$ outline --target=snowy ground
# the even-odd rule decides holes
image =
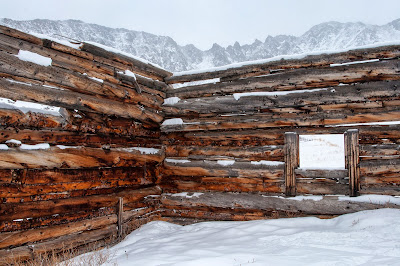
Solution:
[[[112,254],[108,265],[174,265],[189,265],[193,266],[230,265],[400,265],[400,210],[392,209],[381,209],[344,215],[333,219],[325,220],[311,217],[239,222],[206,222],[185,226],[181,226],[159,221],[150,223],[133,232],[122,242],[106,251]]]

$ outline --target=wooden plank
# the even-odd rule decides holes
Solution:
[[[0,26],[0,33],[19,39],[27,41],[34,44],[41,45],[43,44],[43,40],[35,36],[31,35],[27,33],[22,32],[18,30],[1,25]]]
[[[331,178],[336,179],[348,177],[348,171],[346,170],[337,170],[339,169],[333,170],[314,170],[308,169],[306,170],[298,168],[299,169],[295,169],[295,173],[303,177],[310,178]]]
[[[361,64],[350,65],[332,68],[314,69],[305,69],[291,70],[278,75],[265,76],[245,79],[236,81],[185,87],[172,90],[167,93],[167,97],[178,97],[182,99],[207,97],[237,93],[267,91],[287,91],[303,89],[322,88],[337,86],[341,83],[348,84],[359,82],[391,80],[399,80],[398,70],[399,70],[398,64],[399,60],[384,61]]]
[[[299,137],[297,133],[291,132],[285,132],[285,144],[284,148],[285,164],[285,170],[284,174],[285,178],[285,186],[286,188],[285,192],[286,196],[296,196],[296,177],[295,170],[299,165]]]
[[[360,185],[360,169],[359,146],[359,131],[356,129],[346,131],[345,135],[346,157],[346,168],[348,169],[350,196],[354,197],[359,195]]]
[[[2,79],[0,79],[0,97],[8,98],[14,100],[32,101],[54,106],[59,106],[77,110],[94,112],[103,114],[121,116],[119,117],[133,118],[146,123],[148,121],[155,122],[157,123],[163,120],[163,117],[157,114],[134,105],[114,101],[106,99],[102,99],[97,97],[63,90],[55,90],[53,89],[35,85],[27,85],[15,83]]]
[[[124,213],[123,206],[123,199],[121,196],[119,199],[118,197],[117,214],[117,226],[118,238],[120,242],[122,240],[123,232],[123,211]]]
[[[116,206],[118,197],[123,197],[126,203],[142,201],[147,195],[161,194],[161,189],[156,186],[150,186],[142,189],[126,190],[120,192],[107,195],[99,195],[53,200],[34,202],[20,203],[16,204],[12,203],[8,204],[1,204],[0,213],[0,222],[9,221],[17,219],[22,219],[30,217],[33,218],[62,213],[71,213],[79,211],[89,210],[104,207]]]
[[[392,46],[384,46],[373,48],[361,49],[357,49],[344,52],[330,54],[310,55],[300,59],[296,59],[280,60],[269,62],[262,64],[253,64],[240,67],[234,67],[224,70],[184,75],[174,76],[166,78],[166,80],[169,84],[211,79],[220,77],[223,80],[233,80],[241,78],[251,77],[268,74],[273,70],[306,68],[327,67],[331,64],[336,63],[341,63],[374,59],[378,58],[382,59],[399,57],[400,51],[399,45],[394,45]]]
[[[388,159],[395,159],[400,158],[400,145],[398,144],[376,144],[372,145],[360,145],[360,160],[363,161],[367,160]]]

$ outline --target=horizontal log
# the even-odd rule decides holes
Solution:
[[[145,145],[148,147],[160,147],[160,140],[157,138],[147,137],[129,137],[113,135],[104,135],[87,133],[50,130],[42,130],[18,129],[2,128],[0,125],[0,144],[10,139],[20,140],[23,144],[29,144],[48,143],[51,145],[85,146],[99,148],[106,146],[112,148]]]
[[[93,112],[110,115],[114,115],[129,118],[133,118],[143,122],[151,121],[157,123],[162,121],[163,117],[157,114],[134,105],[125,104],[123,103],[82,94],[63,90],[56,90],[42,86],[32,85],[28,86],[23,84],[13,83],[9,81],[0,79],[0,97],[8,98],[14,100],[31,101],[49,105],[65,107],[66,108]]]
[[[202,73],[174,76],[166,78],[166,80],[169,84],[176,83],[181,83],[199,80],[206,80],[220,77],[223,80],[232,80],[241,78],[252,77],[271,73],[271,70],[291,69],[319,67],[328,67],[334,63],[342,63],[374,59],[397,58],[400,54],[400,47],[395,45],[393,46],[384,46],[373,48],[361,49],[357,49],[344,52],[329,54],[310,55],[300,59],[279,60],[267,62],[263,64],[251,64],[240,67],[232,67],[225,70],[205,72]]]
[[[367,160],[386,159],[400,159],[400,145],[398,144],[376,144],[374,145],[360,145],[360,159],[363,160]]]
[[[398,106],[400,102],[398,94],[398,86],[400,86],[400,81],[378,81],[337,87],[311,92],[307,91],[282,95],[275,95],[266,96],[258,95],[242,97],[237,100],[231,95],[188,99],[181,101],[169,107],[164,108],[167,116],[198,116],[210,114],[216,115],[227,114],[227,119],[235,115],[249,115],[260,112],[273,112],[278,113],[289,112],[322,111],[346,109],[352,109],[373,108],[387,106],[390,102]]]
[[[82,43],[81,50],[84,51],[89,52],[94,55],[99,56],[130,66],[133,71],[141,75],[152,78],[152,79],[163,80],[164,78],[172,75],[172,73],[154,66],[149,63],[145,63],[136,59],[120,54],[113,53],[94,45],[86,43]]]
[[[102,167],[115,167],[140,166],[149,163],[161,162],[165,158],[162,149],[150,155],[133,148],[100,149],[96,148],[82,147],[61,148],[57,147],[51,147],[47,149],[29,150],[24,150],[17,148],[12,148],[0,151],[0,168],[5,169],[41,168],[69,168]]]
[[[297,182],[296,189],[298,195],[304,194],[311,195],[309,194],[316,195],[348,195],[349,193],[349,185],[347,184],[331,183],[323,183],[325,182],[315,183]]]
[[[223,157],[240,158],[240,160],[244,160],[257,161],[264,160],[283,161],[283,149],[282,145],[276,146],[245,147],[241,147],[237,148],[233,147],[208,146],[204,147],[194,146],[183,146],[179,145],[169,146],[168,144],[165,148],[166,157],[188,157],[190,161],[190,159],[205,159],[218,156]]]
[[[338,196],[329,196],[321,197],[322,199],[318,201],[314,200],[293,200],[289,198],[270,196],[264,194],[244,193],[214,192],[202,192],[202,194],[191,198],[182,196],[163,194],[161,201],[163,205],[170,206],[185,207],[193,208],[200,207],[207,207],[230,208],[233,214],[235,209],[270,210],[290,211],[296,213],[300,213],[306,215],[338,215],[360,211],[385,207],[400,208],[400,206],[393,204],[382,205],[365,202],[360,202],[342,201],[338,200]]]
[[[118,138],[118,136],[139,137],[160,138],[160,131],[147,124],[143,124],[132,119],[113,117],[86,112],[87,113],[62,110],[63,116],[57,116],[46,114],[32,112],[24,113],[22,111],[15,109],[0,109],[0,120],[1,128],[7,128],[11,127],[16,129],[25,128],[33,130],[40,130],[47,129],[72,132],[77,132],[81,134],[88,133],[103,134],[109,134]],[[147,143],[147,139],[141,143]]]
[[[339,169],[331,170],[323,170],[299,169],[295,169],[295,173],[300,176],[306,178],[327,178],[336,179],[348,177],[348,170],[342,169],[344,170],[337,170]]]
[[[43,44],[43,40],[37,37],[21,31],[8,27],[1,25],[0,26],[0,33],[13,37],[19,39],[27,41],[34,44],[41,45]]]
[[[283,163],[275,165],[264,165],[260,164],[258,165],[252,164],[248,162],[236,162],[232,165],[222,165],[217,162],[213,161],[193,161],[185,163],[175,163],[164,161],[164,168],[161,170],[164,176],[208,176],[231,177],[261,177],[276,176],[276,173],[279,173],[283,171]]]
[[[336,86],[341,83],[348,84],[356,82],[381,81],[386,80],[400,80],[398,73],[399,69],[398,64],[399,60],[384,61],[369,63],[344,66],[332,68],[316,69],[301,69],[288,71],[281,74],[275,75],[251,78],[230,82],[226,82],[186,87],[169,91],[166,97],[178,97],[182,99],[192,98],[209,97],[219,95],[225,95],[234,93],[268,91],[286,91],[303,89],[322,88]]]
[[[153,186],[137,190],[125,190],[121,192],[107,195],[98,195],[65,199],[44,201],[35,202],[2,204],[0,206],[0,222],[15,220],[16,219],[33,218],[63,213],[71,213],[79,211],[89,210],[104,207],[116,206],[119,197],[123,197],[125,203],[136,202],[143,200],[147,195],[161,194],[161,190],[158,186]]]
[[[76,182],[99,181],[125,180],[150,179],[155,173],[156,165],[151,163],[147,163],[145,168],[143,167],[103,167],[75,169],[62,168],[54,169],[14,169],[10,170],[0,169],[0,183],[7,184],[32,185],[65,183]]]
[[[202,192],[207,191],[230,192],[262,192],[275,194],[284,192],[284,186],[283,182],[268,183],[260,184],[254,184],[232,183],[200,183],[189,181],[176,181],[162,184],[163,190],[167,192],[192,191],[198,191]]]
[[[328,112],[324,113],[318,112],[302,117],[297,114],[290,114],[277,116],[269,114],[255,115],[247,117],[233,118],[228,119],[224,118],[220,118],[189,120],[187,119],[183,120],[183,124],[173,125],[165,125],[161,127],[163,132],[188,131],[224,130],[239,129],[250,129],[293,127],[328,126],[359,123],[381,122],[392,121],[397,121],[400,114],[397,107],[389,108],[353,110],[346,110],[334,112]]]

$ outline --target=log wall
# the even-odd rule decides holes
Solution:
[[[400,122],[389,124],[394,121],[400,121],[400,46],[386,46],[331,54],[314,55],[299,59],[292,59],[275,61],[220,70],[168,77],[167,82],[176,88],[167,90],[167,98],[175,100],[165,106],[166,120],[162,127],[166,155],[160,183],[166,193],[205,193],[197,211],[190,207],[193,196],[176,198],[167,195],[163,201],[167,219],[176,219],[179,211],[188,219],[215,219],[219,212],[221,217],[270,217],[274,208],[267,209],[256,205],[243,208],[239,202],[236,206],[218,206],[217,200],[211,200],[209,195],[221,193],[238,193],[249,198],[255,193],[268,197],[283,195],[350,195],[369,194],[400,195],[400,156],[399,152]],[[285,133],[293,132],[294,136],[301,134],[344,134],[358,129],[358,139],[352,138],[348,146],[348,164],[346,169],[334,171],[324,170],[298,170],[298,160],[295,156],[296,146],[285,140]],[[332,215],[328,210],[307,214]],[[290,211],[284,204],[275,208]],[[352,181],[349,185],[349,176]]]
[[[186,75],[174,75],[150,64],[88,43],[56,42],[0,26],[0,251],[1,265],[16,258],[28,259],[52,250],[95,248],[113,243],[142,224],[157,219],[183,223],[207,220],[245,220],[312,215],[325,218],[356,211],[382,207],[378,204],[346,202],[333,195],[351,195],[376,194],[400,196],[400,46],[387,46],[254,64]],[[346,134],[346,169],[333,171],[325,169],[299,169],[298,136],[304,134]],[[296,201],[284,197],[309,194],[321,196],[321,201]],[[387,207],[398,207],[388,202]]]
[[[164,117],[162,106],[167,86],[162,80],[171,74],[154,66],[126,56],[110,52],[92,44],[82,43],[59,43],[0,26],[0,250],[1,264],[12,258],[26,259],[54,250],[102,246],[116,241],[118,235],[125,235],[142,224],[160,216],[158,208],[161,188],[155,184],[165,155],[160,138],[160,123]],[[32,56],[50,61],[50,65],[43,65]],[[48,106],[27,108],[21,107],[32,103]],[[123,211],[117,207],[120,198],[123,203]],[[124,232],[117,232],[117,222]],[[24,51],[28,58],[20,57]]]

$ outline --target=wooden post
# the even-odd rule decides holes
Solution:
[[[293,132],[285,132],[285,145],[284,149],[285,153],[285,188],[286,188],[285,192],[286,196],[296,196],[296,177],[295,170],[299,165],[299,137],[297,133]]]
[[[123,224],[123,198],[121,197],[119,197],[117,209],[117,214],[118,232],[118,240],[120,241],[122,240]]]
[[[345,131],[345,143],[346,163],[346,167],[348,170],[349,181],[350,197],[354,197],[359,195],[360,185],[360,170],[359,161],[360,163],[359,154],[359,133],[358,129],[353,129]]]

